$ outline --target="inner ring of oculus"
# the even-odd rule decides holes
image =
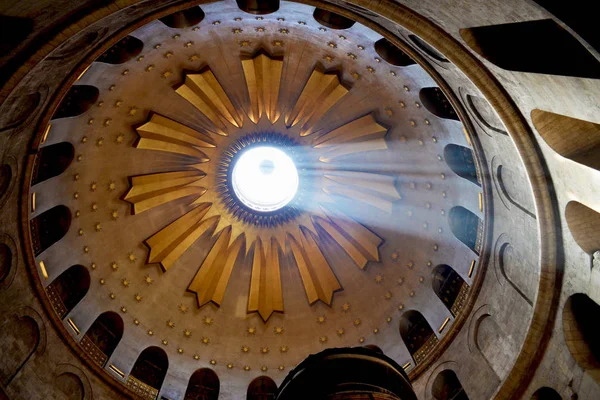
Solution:
[[[297,169],[292,159],[283,151],[274,147],[263,146],[259,147],[253,147],[242,153],[234,166],[231,177],[231,185],[236,196],[244,205],[255,211],[262,212],[270,212],[278,210],[287,205],[296,195],[299,184],[299,177]]]

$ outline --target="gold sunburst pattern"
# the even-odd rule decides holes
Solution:
[[[347,171],[335,164],[340,157],[361,152],[387,150],[386,127],[378,123],[374,114],[361,115],[330,130],[327,114],[351,89],[340,81],[339,74],[315,68],[299,94],[282,99],[281,72],[285,65],[285,57],[273,57],[261,51],[254,56],[241,58],[247,93],[247,105],[231,99],[208,65],[197,72],[184,72],[183,82],[173,89],[192,104],[207,120],[205,131],[196,130],[162,115],[151,113],[146,123],[135,128],[140,138],[133,145],[139,149],[173,153],[181,156],[180,168],[173,171],[130,177],[131,187],[122,198],[132,204],[132,213],[137,214],[170,202],[185,201],[188,210],[144,241],[149,249],[147,263],[159,263],[166,274],[199,238],[215,241],[186,290],[196,295],[199,308],[211,303],[219,306],[223,300],[232,271],[241,257],[251,257],[251,274],[246,312],[259,314],[265,323],[274,312],[284,312],[284,298],[282,288],[281,261],[284,253],[291,255],[300,274],[308,302],[312,305],[319,300],[330,306],[335,292],[344,288],[335,273],[335,267],[324,255],[321,242],[327,237],[339,245],[362,270],[369,262],[380,262],[379,247],[384,241],[370,229],[349,215],[351,210],[340,206],[341,201],[356,205],[367,204],[391,214],[393,202],[400,199],[393,177],[365,171]],[[306,170],[292,213],[284,207],[287,217],[273,220],[241,208],[231,193],[227,194],[228,173],[237,153],[257,144],[270,143],[275,137],[289,141],[302,153],[300,170]],[[245,124],[239,109],[244,109],[252,125]]]

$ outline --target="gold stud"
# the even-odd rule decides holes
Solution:
[[[175,323],[171,320],[169,320],[171,319],[167,320],[166,324],[169,328],[173,328],[175,327]]]
[[[91,209],[93,212],[97,211],[99,207],[97,203],[95,202],[94,201],[91,205]]]
[[[386,292],[384,296],[386,300],[390,300],[392,297],[392,293],[388,291],[389,292]]]

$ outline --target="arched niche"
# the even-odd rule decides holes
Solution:
[[[79,377],[75,374],[68,372],[62,373],[54,379],[54,384],[53,384],[55,391],[59,394],[61,399],[74,400],[83,400],[84,396],[84,387],[83,383]]]
[[[236,0],[238,7],[243,11],[251,14],[260,15],[264,15],[272,13],[278,11],[280,6],[280,0]]]
[[[475,346],[491,368],[496,376],[501,380],[506,377],[511,367],[511,358],[510,347],[506,339],[503,331],[491,314],[484,314],[477,319],[475,327]]]
[[[80,344],[84,350],[98,365],[103,367],[112,354],[122,338],[124,327],[123,320],[117,313],[108,311],[98,316],[83,337]]]
[[[463,100],[468,106],[469,109],[475,117],[475,121],[482,127],[490,137],[492,133],[498,133],[504,135],[508,135],[503,126],[502,122],[497,115],[488,101],[483,98],[469,94],[464,93],[464,88],[460,87],[459,90],[461,93]]]
[[[576,201],[570,201],[567,205],[565,211],[565,215],[570,232],[577,243],[586,253],[591,254],[600,249],[600,213]]]
[[[435,379],[432,386],[432,395],[434,400],[469,400],[456,374],[453,370],[447,369],[440,372]]]
[[[264,376],[260,376],[251,381],[248,387],[246,400],[274,400],[277,393],[277,384],[270,377]]]
[[[483,223],[479,217],[472,212],[461,206],[455,206],[450,211],[448,215],[448,222],[451,230],[455,237],[468,247],[479,256],[481,247],[483,232]]]
[[[60,205],[52,208],[33,218],[30,222],[31,235],[33,248],[36,256],[40,255],[45,250],[65,236],[69,229],[71,222],[71,213],[68,207]]]
[[[7,278],[11,268],[12,262],[12,251],[8,245],[4,243],[0,243],[0,284]]]
[[[339,30],[348,29],[354,25],[355,21],[352,20],[338,14],[321,9],[316,8],[313,14],[314,19],[322,25],[332,29],[337,29]]]
[[[520,210],[531,218],[536,219],[534,212],[535,208],[532,195],[527,188],[528,184],[525,175],[514,170],[512,165],[506,165],[500,160],[499,156],[492,157],[492,178],[500,198],[505,207],[510,211],[513,206]]]
[[[81,265],[74,265],[59,275],[51,284],[46,287],[46,291],[51,302],[60,319],[62,319],[80,302],[87,293],[90,286],[90,276],[87,268]]]
[[[495,261],[495,265],[498,279],[502,284],[502,280],[506,281],[530,306],[534,306],[532,299],[535,294],[535,289],[533,286],[536,282],[537,274],[533,279],[530,275],[536,273],[533,271],[529,271],[533,266],[525,262],[525,258],[522,256],[521,252],[514,248],[510,241],[507,234],[503,233],[498,238],[494,247]]]
[[[424,360],[432,349],[437,344],[438,340],[432,329],[427,321],[419,311],[411,310],[406,312],[400,317],[399,328],[400,335],[416,364],[418,364]]]
[[[12,176],[12,169],[10,165],[8,164],[4,164],[0,166],[0,198],[2,198],[9,188]]]
[[[532,395],[531,400],[562,400],[562,397],[553,389],[549,387],[541,387]]]
[[[490,62],[501,68],[512,71],[557,75],[585,78],[600,79],[600,62],[571,34],[551,19],[538,20],[483,26],[461,29],[460,33],[465,42],[477,53]]]
[[[205,15],[204,11],[198,6],[195,6],[190,8],[180,11],[174,13],[159,19],[163,23],[167,26],[171,28],[178,28],[178,29],[190,27],[198,24],[204,19]]]
[[[431,113],[439,118],[460,121],[459,117],[446,96],[439,87],[428,87],[420,89],[419,93],[419,97],[424,107]]]
[[[404,67],[416,64],[416,62],[409,56],[385,38],[383,38],[375,42],[374,47],[377,54],[384,60],[390,64],[396,66],[400,66]]]
[[[205,400],[217,400],[219,396],[220,386],[220,381],[216,373],[213,370],[206,368],[195,370],[190,379],[185,393],[184,400],[194,400],[198,399]]]
[[[2,354],[2,361],[0,364],[0,381],[4,387],[7,387],[36,351],[40,342],[40,331],[37,322],[31,317],[14,315],[5,320],[0,325],[0,354]]]
[[[453,268],[444,264],[440,264],[432,272],[432,289],[448,309],[455,318],[457,316],[464,305],[468,296],[469,286]]]
[[[421,50],[429,56],[437,61],[446,63],[449,62],[444,56],[431,46],[427,43],[417,36],[413,35],[409,35],[409,39]]]
[[[600,306],[586,295],[581,293],[578,293],[571,296],[566,302],[563,311],[563,327],[566,344],[571,354],[579,366],[583,368],[598,382],[600,375],[600,341],[597,339],[600,338]]]
[[[567,116],[536,109],[531,112],[532,121],[536,129],[548,145],[556,152],[562,156],[578,163],[600,171],[600,124],[573,118]]]
[[[61,174],[67,169],[73,160],[74,156],[74,148],[72,144],[68,142],[59,143],[43,147],[39,151],[36,157],[32,174],[32,185],[34,185]]]
[[[462,178],[467,180],[479,186],[481,186],[478,178],[477,171],[473,155],[473,151],[469,148],[454,144],[447,144],[444,149],[444,157],[445,161],[452,171]]]
[[[95,86],[87,85],[74,85],[69,90],[61,102],[53,116],[52,119],[57,119],[77,116],[82,114],[91,108],[97,100],[99,96],[99,90]]]
[[[132,36],[128,35],[114,45],[99,57],[96,61],[111,64],[122,64],[138,56],[141,52],[144,45],[142,41]]]
[[[137,359],[128,378],[127,384],[130,389],[146,398],[156,398],[161,388],[166,375],[169,363],[167,355],[163,350],[155,346],[145,348]]]

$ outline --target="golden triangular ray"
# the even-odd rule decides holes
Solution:
[[[301,276],[303,284],[308,300],[311,305],[320,300],[330,306],[334,293],[342,288],[329,263],[318,246],[313,233],[305,227],[301,225],[300,244],[293,235],[288,234],[287,239]]]
[[[387,128],[377,123],[372,113],[347,123],[329,132],[323,134],[313,140],[313,147],[320,148],[343,145],[350,143],[360,143],[383,138],[387,133]]]
[[[278,100],[283,64],[283,59],[269,56],[261,52],[252,58],[242,59],[242,65],[246,81],[250,102],[250,110],[248,114],[250,118],[255,124],[259,121],[264,113],[272,124],[279,120],[280,114],[278,107]]]
[[[269,319],[273,312],[284,312],[280,270],[280,260],[279,253],[280,247],[276,239],[272,238],[267,242],[266,251],[263,250],[262,240],[258,237],[253,244],[253,252],[252,273],[247,311],[249,312],[258,312],[265,323]]]
[[[244,252],[245,242],[245,238],[244,234],[239,235],[234,242],[230,245],[232,229],[229,225],[218,233],[219,237],[209,252],[189,286],[188,291],[196,293],[199,308],[210,302],[220,306],[235,263],[239,254]]]

